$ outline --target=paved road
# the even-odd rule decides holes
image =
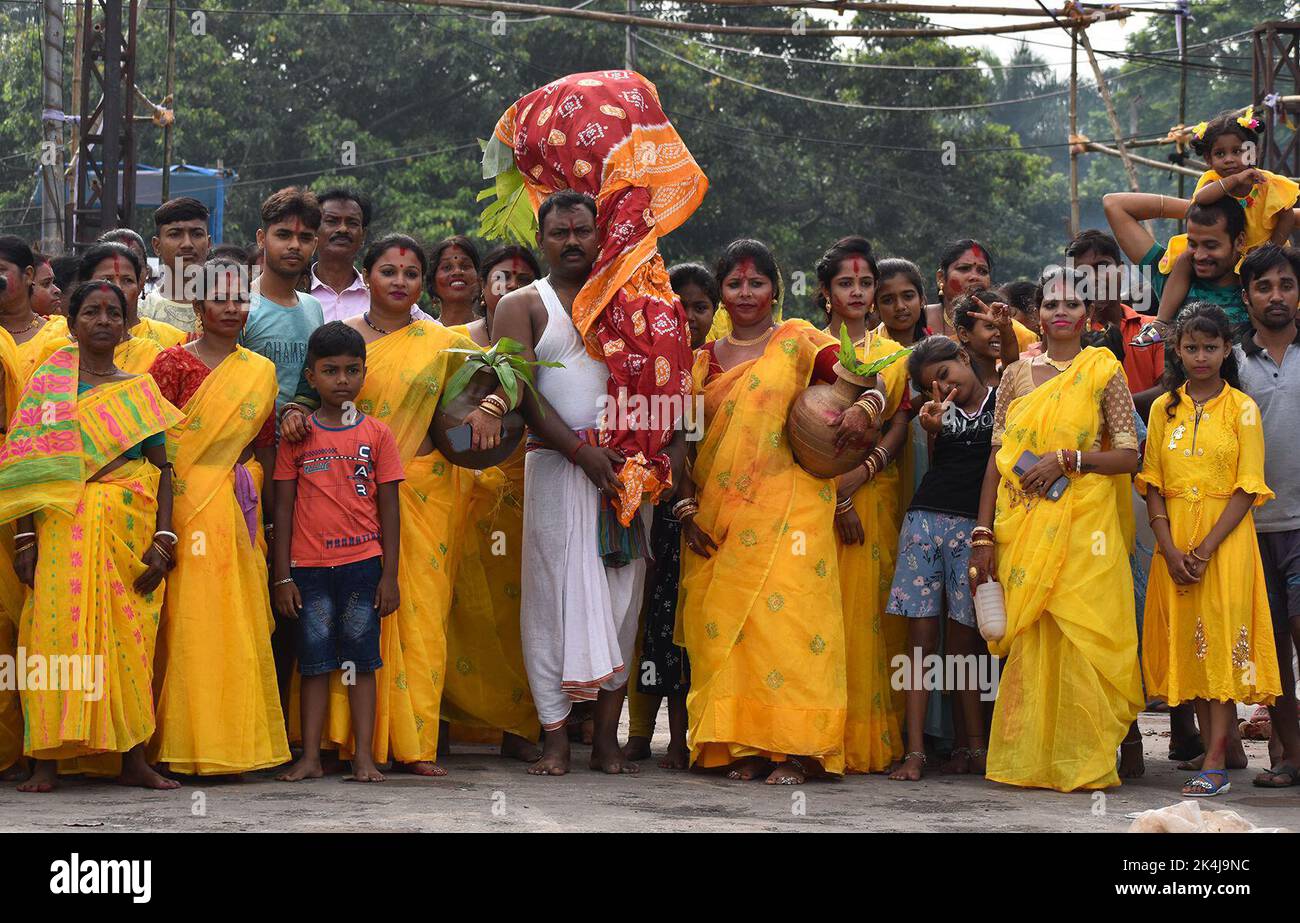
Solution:
[[[379,786],[348,783],[337,777],[290,785],[259,772],[243,782],[194,784],[172,792],[150,792],[72,779],[56,796],[21,795],[9,784],[0,789],[0,831],[486,831],[1123,831],[1130,822],[1125,814],[1175,803],[1184,777],[1166,758],[1168,719],[1158,715],[1143,715],[1148,775],[1102,796],[1019,790],[970,777],[932,776],[917,784],[894,782],[882,776],[853,776],[843,781],[786,788],[662,770],[653,762],[642,763],[641,777],[607,777],[581,768],[565,778],[530,778],[518,763],[503,760],[488,747],[461,747],[445,762],[451,774],[442,780],[399,776]],[[1247,742],[1252,770],[1234,773],[1232,792],[1202,803],[1204,807],[1231,808],[1261,826],[1282,826],[1300,832],[1300,789],[1260,790],[1249,784],[1256,768],[1267,762],[1264,744]],[[586,748],[575,748],[575,765],[585,766]],[[654,743],[657,754],[666,746],[665,727]]]

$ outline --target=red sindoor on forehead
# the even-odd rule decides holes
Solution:
[[[851,263],[851,273],[855,276],[860,275],[864,264],[858,256],[853,256]]]
[[[399,255],[405,257],[407,253],[407,248],[402,245],[399,249]]]
[[[758,274],[752,258],[744,257],[738,261],[733,272],[737,272],[743,277]]]
[[[969,251],[975,259],[983,262],[987,265],[989,261],[987,254],[977,245],[971,247]]]

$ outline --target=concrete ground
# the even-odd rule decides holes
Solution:
[[[942,776],[936,770],[921,783],[894,782],[883,776],[852,776],[840,782],[787,787],[729,781],[717,776],[661,770],[655,762],[668,743],[664,714],[654,745],[656,760],[641,763],[640,777],[598,775],[584,768],[588,749],[575,746],[575,771],[563,778],[527,776],[521,763],[503,760],[488,746],[458,746],[445,764],[451,774],[438,780],[399,775],[382,784],[345,783],[339,776],[295,784],[275,782],[270,772],[254,773],[242,782],[199,782],[168,793],[129,789],[98,781],[68,780],[55,795],[20,795],[11,783],[0,787],[0,832],[175,831],[322,832],[511,831],[952,831],[1125,831],[1131,813],[1177,803],[1180,785],[1189,775],[1167,760],[1168,721],[1165,715],[1143,714],[1147,776],[1102,794],[1020,790],[968,776]],[[1234,810],[1258,825],[1300,830],[1300,787],[1278,790],[1254,788],[1249,781],[1268,762],[1265,743],[1246,742],[1251,769],[1232,773],[1232,791],[1201,803],[1204,808]]]

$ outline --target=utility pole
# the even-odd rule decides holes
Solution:
[[[625,69],[634,72],[636,68],[636,35],[635,26],[628,24],[625,29]],[[626,11],[629,16],[634,15],[637,11],[636,0],[626,0]]]
[[[1187,65],[1186,47],[1187,41],[1186,29],[1188,0],[1180,0],[1175,21],[1175,29],[1177,33],[1179,54],[1180,72],[1178,123],[1181,127],[1186,125]],[[1185,191],[1185,177],[1181,172],[1178,176],[1178,197],[1183,199]]]
[[[42,201],[40,251],[48,255],[62,253],[64,246],[63,223],[64,200],[63,79],[63,58],[64,26],[62,0],[44,0],[43,45],[43,142],[41,155]]]

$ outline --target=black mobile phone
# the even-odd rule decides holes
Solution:
[[[1018,459],[1013,468],[1013,472],[1021,477],[1040,460],[1041,457],[1026,449]],[[1059,500],[1069,485],[1069,478],[1063,474],[1050,487],[1045,497],[1053,502]]]
[[[453,450],[459,452],[463,452],[470,449],[472,442],[472,427],[468,424],[462,424],[462,425],[448,429],[446,433],[446,436]]]

